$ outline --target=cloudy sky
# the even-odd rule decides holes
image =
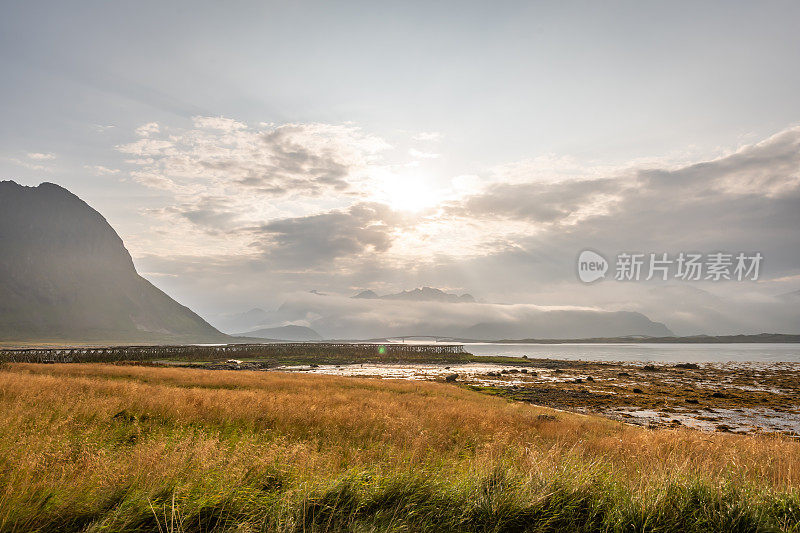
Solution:
[[[680,333],[798,332],[800,299],[787,294],[800,289],[800,6],[795,2],[504,2],[5,2],[0,19],[0,177],[32,186],[47,180],[67,187],[101,212],[120,233],[142,275],[212,321],[257,306],[271,311],[287,301],[305,301],[311,289],[343,299],[367,287],[383,294],[425,285],[474,294],[481,302],[638,311]],[[613,259],[619,252],[666,253],[760,252],[764,258],[758,282],[657,281],[580,283],[576,275],[576,256],[587,247]]]

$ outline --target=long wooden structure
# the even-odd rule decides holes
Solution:
[[[272,359],[352,357],[359,359],[418,359],[427,357],[438,358],[466,354],[463,345],[453,344],[409,344],[315,343],[270,343],[266,344],[186,345],[157,345],[45,348],[0,349],[0,362],[57,363],[173,360],[192,361],[216,361],[230,359]]]

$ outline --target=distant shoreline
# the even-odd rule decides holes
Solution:
[[[661,337],[633,336],[554,339],[529,338],[525,339],[501,339],[497,340],[475,339],[442,336],[435,342],[447,342],[469,344],[481,343],[494,344],[629,344],[649,344],[653,343],[676,344],[718,344],[771,343],[800,343],[800,334],[787,334],[763,333],[750,335],[725,335],[717,336],[705,335]],[[365,341],[348,340],[340,342],[389,342],[402,337],[372,338]],[[432,338],[422,336],[418,337],[406,336],[405,338],[411,340],[418,338]]]
[[[671,344],[723,344],[746,343],[800,343],[800,334],[757,334],[753,335],[736,335],[714,336],[701,335],[695,336],[667,337],[608,337],[573,339],[537,339],[503,340],[484,341],[478,340],[454,339],[452,340],[465,343],[476,342],[485,342],[497,344],[615,344],[623,343],[636,344],[652,344],[656,343]]]

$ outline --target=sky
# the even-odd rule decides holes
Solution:
[[[72,2],[5,2],[0,9],[0,177],[32,186],[48,180],[68,188],[103,214],[122,237],[142,275],[214,323],[257,306],[271,312],[290,302],[303,302],[305,313],[275,316],[276,323],[311,324],[324,310],[358,314],[348,296],[366,288],[384,294],[426,285],[476,296],[475,318],[525,306],[637,311],[681,334],[777,331],[798,332],[800,303],[789,294],[800,289],[800,6],[795,2],[134,2]],[[647,281],[582,283],[576,276],[576,257],[588,248],[612,261],[620,253],[762,253],[764,260],[758,281]],[[311,290],[331,296],[324,305],[307,301]]]

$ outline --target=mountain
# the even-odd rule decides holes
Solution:
[[[353,296],[352,298],[359,299],[378,299],[380,298],[374,291],[370,290],[365,290]]]
[[[662,323],[652,321],[642,314],[635,312],[605,312],[572,310],[568,311],[556,310],[543,313],[538,313],[527,320],[511,321],[481,322],[463,330],[459,336],[464,338],[484,340],[525,339],[534,338],[583,338],[637,336],[670,337],[675,334]]]
[[[373,299],[394,300],[439,302],[456,303],[464,303],[462,302],[474,303],[475,299],[469,294],[458,295],[445,292],[439,289],[428,287],[424,287],[411,290],[382,296],[378,296],[374,291],[368,290],[362,291],[351,298],[361,299]]]
[[[323,339],[318,332],[308,327],[293,325],[288,325],[280,327],[264,328],[240,334],[237,336],[248,337],[253,337],[273,340],[296,341],[300,342],[309,341],[318,341]]]
[[[66,189],[51,183],[43,183],[36,187],[25,187],[11,181],[2,181],[0,185],[0,340],[16,341],[66,340],[80,342],[223,342],[228,338],[186,307],[181,305],[139,275],[121,239],[101,214]]]
[[[254,308],[242,313],[229,314],[218,317],[213,323],[223,331],[228,332],[242,331],[255,329],[269,323],[271,315],[263,309],[259,308]]]
[[[634,335],[664,337],[674,335],[663,323],[650,320],[647,316],[637,312],[609,311],[581,308],[546,307],[530,304],[462,303],[456,305],[447,302],[391,299],[356,298],[336,295],[323,297],[293,292],[273,314],[270,323],[305,323],[326,339],[370,339],[403,336],[438,336],[455,338],[492,340],[538,338],[564,338],[569,339],[595,337],[630,336]]]
[[[678,336],[690,336],[704,334],[722,335],[757,334],[765,331],[775,333],[794,334],[800,330],[800,291],[775,295],[765,294],[751,284],[740,284],[740,289],[734,292],[712,291],[680,283],[661,286],[657,285],[614,297],[623,300],[635,301],[637,311],[656,321],[667,324]]]

